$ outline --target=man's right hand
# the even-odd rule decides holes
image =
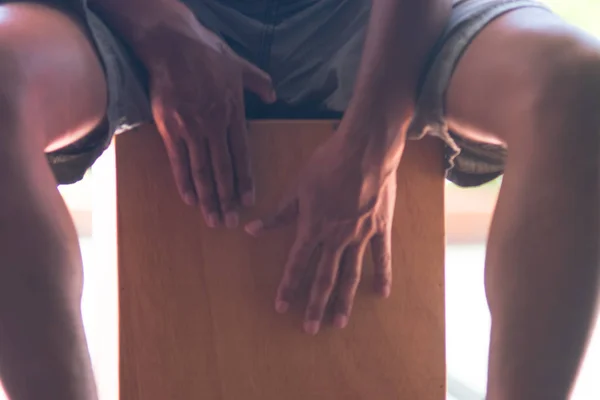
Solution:
[[[200,207],[209,227],[215,227],[223,223],[230,229],[238,225],[238,211],[241,206],[251,206],[254,202],[254,186],[249,157],[243,91],[247,89],[255,93],[264,101],[268,103],[275,101],[276,97],[270,77],[264,72],[237,55],[217,36],[202,26],[194,18],[187,18],[183,27],[180,20],[177,24],[166,24],[154,30],[151,36],[145,39],[153,44],[146,48],[143,61],[149,72],[151,96],[154,119],[164,142],[178,189],[183,199],[188,205]]]

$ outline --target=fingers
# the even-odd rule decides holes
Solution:
[[[277,291],[275,302],[276,312],[283,313],[287,312],[297,290],[300,285],[307,270],[308,264],[312,255],[316,248],[316,242],[306,236],[299,235],[293,245],[284,268],[283,276]]]
[[[321,256],[311,291],[309,301],[306,312],[304,326],[304,330],[308,333],[313,335],[318,333],[330,297],[336,282],[340,263],[341,253],[338,249],[325,247]]]
[[[334,325],[339,328],[346,328],[361,277],[362,265],[366,245],[349,245],[344,252],[342,258],[337,286],[337,298],[335,302],[334,309],[335,314],[334,319]]]
[[[389,297],[391,290],[392,276],[391,251],[391,233],[389,230],[384,233],[379,233],[374,236],[373,237],[370,242],[374,268],[374,290],[384,297]]]
[[[267,217],[248,223],[245,227],[246,232],[253,236],[259,236],[269,231],[281,228],[293,222],[297,218],[299,211],[299,203],[298,198],[294,197],[283,202],[275,213]]]
[[[195,188],[192,176],[190,172],[190,161],[187,146],[184,140],[179,138],[183,136],[177,134],[181,129],[174,121],[167,123],[164,118],[157,119],[156,125],[161,135],[171,167],[175,182],[180,195],[185,203],[191,206],[195,206],[198,202],[198,197]]]
[[[237,185],[237,191],[242,201],[242,204],[247,207],[254,205],[255,199],[255,192],[251,168],[251,164],[249,155],[248,134],[244,112],[243,97],[239,106],[234,107],[232,120],[230,127],[230,136],[229,140],[230,150],[233,161],[234,172]]]
[[[244,87],[245,88],[256,94],[266,103],[270,104],[276,101],[276,95],[271,78],[268,74],[246,60],[240,58],[240,62],[242,65],[242,76]]]
[[[183,142],[177,141],[165,145],[166,150],[169,160],[177,188],[184,202],[192,207],[198,203],[198,199],[190,172],[189,164],[190,164],[187,152],[187,148]]]
[[[188,147],[190,163],[188,170],[191,175],[197,196],[198,203],[201,209],[208,226],[214,228],[218,226],[220,222],[220,218],[219,205],[213,177],[213,170],[207,142],[201,138],[196,141],[190,141],[187,146]]]
[[[237,195],[234,184],[234,176],[233,165],[228,143],[227,137],[224,133],[217,135],[213,135],[209,141],[209,148],[212,165],[214,179],[217,189],[220,207],[225,223],[228,228],[234,228],[238,226],[239,218],[237,211]]]

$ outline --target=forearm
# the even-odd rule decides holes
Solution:
[[[403,126],[412,116],[417,95],[417,84],[431,50],[445,27],[451,11],[452,0],[374,0],[366,39],[354,93],[347,115],[358,115],[365,110],[372,113],[377,113],[377,118],[384,119],[382,132],[368,131],[370,146],[374,146],[376,152],[391,154],[401,151],[405,139]]]

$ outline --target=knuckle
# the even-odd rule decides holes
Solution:
[[[343,281],[345,286],[350,288],[354,287],[358,285],[361,279],[360,275],[357,270],[353,269],[344,274],[344,277]]]
[[[380,267],[384,267],[387,269],[391,264],[391,254],[386,251],[376,256],[377,257],[376,262]]]
[[[186,111],[179,108],[176,109],[170,106],[164,105],[159,111],[159,117],[155,119],[163,138],[169,140],[175,144],[183,147],[187,142],[193,141],[195,135],[191,135],[187,128],[190,120]],[[152,108],[156,115],[157,108],[156,106]]]
[[[219,181],[218,190],[218,195],[219,201],[224,208],[229,209],[233,207],[236,202],[238,198],[236,192],[233,187],[233,183],[228,182],[224,184]]]
[[[250,168],[250,160],[249,149],[247,141],[244,137],[244,133],[240,133],[235,129],[231,129],[230,132],[229,148],[231,156],[235,159],[236,163],[237,170],[242,172]]]
[[[224,132],[230,113],[230,108],[226,101],[219,101],[217,102],[210,102],[198,106],[197,109],[189,111],[195,116],[193,118],[188,118],[189,121],[193,121],[193,125],[197,128],[194,132],[193,136],[199,138],[212,138],[221,136]]]
[[[304,270],[300,265],[296,265],[288,270],[288,286],[292,286],[297,284],[302,278],[304,274]]]
[[[230,55],[231,50],[227,44],[221,40],[218,40],[216,43],[216,50],[222,54]]]
[[[283,286],[280,291],[280,296],[282,300],[289,302],[293,300],[294,295],[295,291],[293,287],[289,286]]]
[[[176,136],[164,135],[163,140],[168,158],[172,165],[182,167],[188,164],[186,161],[186,158],[182,157],[183,152],[186,147],[185,142],[180,138]]]
[[[387,283],[391,282],[392,277],[391,270],[390,270],[386,268],[386,269],[378,271],[375,274],[376,279],[381,282],[383,283]]]
[[[390,217],[380,215],[376,216],[375,220],[373,222],[373,229],[380,232],[387,232],[390,230],[390,226],[391,222],[389,218]]]
[[[220,160],[214,164],[214,168],[217,176],[222,180],[232,180],[233,174],[231,163],[227,160]],[[228,183],[230,182],[221,182],[223,184]]]
[[[172,173],[176,184],[180,190],[192,190],[194,185],[190,178],[188,170],[183,162],[179,162],[177,158],[172,158],[174,159],[170,159]]]
[[[236,199],[232,196],[225,197],[227,198],[220,197],[219,201],[221,210],[225,213],[236,210],[237,208]]]
[[[242,194],[247,192],[253,189],[254,185],[254,183],[253,179],[249,176],[242,176],[238,175],[237,182],[238,180],[238,185],[239,189]]]
[[[212,170],[208,164],[204,163],[196,167],[194,174],[202,188],[207,190],[213,185],[210,185],[212,178]]]
[[[229,119],[230,111],[230,107],[227,101],[216,103],[211,107],[207,111],[208,115],[212,121],[216,122],[219,121],[225,121]]]
[[[369,217],[364,219],[363,223],[356,228],[358,235],[368,235],[374,232],[376,224],[376,218],[374,215],[373,217]]]
[[[217,99],[213,98],[211,99],[207,99],[204,105],[202,114],[204,115],[207,120],[215,122],[224,121],[230,114],[232,106],[232,95],[231,90],[227,88],[223,88],[217,92],[221,94]]]
[[[233,175],[229,175],[227,174],[218,174],[216,183],[217,183],[219,195],[219,198],[223,201],[233,200],[236,196],[236,192],[234,186]]]
[[[266,73],[262,71],[260,71],[259,74],[263,82],[267,89],[268,89],[272,88],[273,84],[273,82],[271,76]]]
[[[319,304],[310,304],[307,308],[306,314],[308,320],[320,320],[322,317],[324,313],[324,307]]]
[[[320,292],[331,292],[335,284],[335,275],[329,271],[318,274],[315,280],[315,289]]]
[[[189,183],[185,180],[180,178],[176,178],[176,183],[179,191],[181,195],[185,197],[189,195],[194,195],[195,191],[192,185],[188,184]]]
[[[176,179],[179,180],[185,180],[185,176],[189,174],[189,166],[185,160],[179,156],[178,152],[173,150],[167,152],[168,159]]]
[[[178,150],[186,147],[186,138],[182,137],[178,130],[172,128],[172,124],[167,123],[163,125],[163,129],[160,129],[159,131],[164,141],[168,143],[171,148]]]
[[[289,267],[288,272],[295,277],[299,277],[303,275],[305,269],[306,263],[309,257],[312,252],[312,248],[309,241],[308,241],[303,237],[299,237],[293,246],[293,249],[290,255],[289,261]],[[277,212],[277,217],[281,216],[282,212]]]
[[[211,192],[212,191],[202,191],[199,196],[199,201],[202,206],[203,207],[208,211],[212,212],[217,211],[218,207],[217,203],[214,198],[214,197]]]
[[[352,307],[351,306],[349,303],[350,302],[343,302],[341,301],[336,304],[335,309],[336,314],[338,314],[349,315]]]
[[[219,193],[219,201],[222,205],[227,206],[231,205],[236,201],[237,197],[234,191],[228,190],[220,190]]]

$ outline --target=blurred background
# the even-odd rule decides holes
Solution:
[[[485,396],[490,318],[484,293],[483,278],[485,248],[488,228],[500,185],[500,179],[476,189],[461,189],[447,182],[446,190],[446,226],[447,232],[446,283],[448,395],[448,400],[484,400]],[[101,243],[98,238],[115,236],[114,152],[110,148],[81,183],[60,188],[75,221],[79,233],[84,262],[85,276],[83,311],[85,325],[100,392],[100,400],[113,400],[118,398],[118,353],[116,249],[114,243]],[[574,24],[600,37],[600,0],[545,0],[555,11]],[[573,398],[575,400],[600,400],[600,322],[590,346]]]

